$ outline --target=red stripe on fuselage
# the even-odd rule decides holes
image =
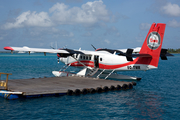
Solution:
[[[83,63],[85,65],[90,67],[94,67],[94,62],[93,61],[80,61],[80,62],[76,61],[76,62],[71,63],[71,66],[74,66],[74,67],[81,67],[81,66],[84,66],[81,63]],[[82,62],[80,63],[80,62]]]
[[[135,64],[139,64],[148,65],[149,64],[151,60],[149,59],[152,59],[148,57],[144,58],[146,57],[143,58],[139,57],[134,60],[126,63],[114,65],[108,65],[100,63],[99,64],[99,68],[102,69],[116,69],[130,65]],[[87,66],[92,67],[94,67],[94,62],[92,61],[79,61],[81,62]],[[72,63],[71,62],[71,66],[78,67],[83,67],[83,65],[77,61]]]
[[[124,67],[130,65],[138,63],[138,59],[140,58],[137,58],[134,60],[126,63],[114,65],[107,65],[99,63],[99,68],[102,69],[116,69]],[[148,63],[143,63],[146,64]],[[140,64],[142,64],[141,62]]]

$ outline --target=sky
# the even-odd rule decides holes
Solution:
[[[4,46],[21,47],[26,46],[36,48],[49,48],[53,47],[61,48],[65,47],[71,49],[94,50],[91,45],[91,44],[98,48],[121,49],[130,48],[141,47],[152,23],[165,23],[166,27],[163,44],[163,48],[180,48],[180,0],[0,0],[0,51],[3,51]]]

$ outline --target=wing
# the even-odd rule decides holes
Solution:
[[[129,61],[133,61],[132,57],[133,49],[121,49],[122,50],[126,50],[126,52],[122,51],[124,52],[120,51],[120,49],[119,50],[105,49],[98,49],[95,51],[106,51],[107,53],[114,54],[121,56],[126,56],[128,62]]]
[[[65,49],[48,49],[34,48],[30,48],[26,46],[22,47],[10,47],[8,46],[3,48],[6,50],[17,51],[21,51],[30,52],[28,53],[32,52],[36,52],[49,53],[58,53],[61,57],[65,57],[70,56],[74,54],[85,54],[82,52],[77,50]]]
[[[141,47],[135,47],[137,48],[132,48],[134,53],[139,53],[141,49]],[[120,51],[124,53],[126,53],[127,49],[117,49]]]
[[[41,52],[54,53],[60,53],[58,52],[65,53],[69,53],[67,51],[55,49],[48,49],[34,48],[30,48],[26,46],[22,47],[10,47],[8,46],[3,48],[6,50],[17,51],[33,52]]]

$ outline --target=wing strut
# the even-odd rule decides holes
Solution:
[[[107,79],[115,70],[115,69],[110,73],[104,78]]]
[[[97,77],[98,79],[99,77],[105,70],[104,68],[103,70]]]
[[[71,64],[71,63],[69,65],[65,65],[58,71],[65,71]]]

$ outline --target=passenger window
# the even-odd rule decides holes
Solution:
[[[100,58],[100,61],[102,61],[102,58]]]

